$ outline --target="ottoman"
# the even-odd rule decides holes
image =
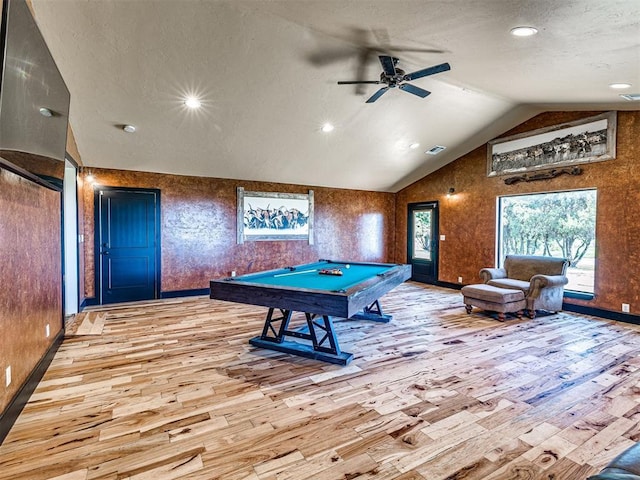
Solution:
[[[516,313],[518,319],[522,317],[523,311],[526,307],[526,302],[523,291],[514,289],[507,289],[493,286],[486,284],[465,285],[461,290],[467,313],[471,313],[472,307],[473,306],[498,313],[498,320],[505,321],[505,313]]]

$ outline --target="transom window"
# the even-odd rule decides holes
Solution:
[[[513,254],[550,256],[567,258],[570,262],[567,274],[569,281],[566,290],[593,294],[596,250],[595,245],[596,203],[597,193],[595,189],[499,197],[498,256],[501,266],[506,255]]]

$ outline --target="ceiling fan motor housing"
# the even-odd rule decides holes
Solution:
[[[395,71],[395,75],[388,75],[385,71],[381,72],[380,77],[380,81],[390,86],[391,87],[395,87],[399,83],[404,80],[405,71],[396,67]]]

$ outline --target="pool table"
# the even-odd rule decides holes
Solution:
[[[210,281],[210,299],[264,306],[269,308],[261,334],[249,340],[252,345],[337,364],[347,365],[352,359],[354,354],[341,351],[333,326],[331,317],[350,319],[363,319],[384,322],[389,322],[392,317],[383,313],[378,300],[385,294],[411,277],[411,265],[321,260],[317,262]],[[290,331],[289,326],[294,312],[302,312],[307,322],[300,328]]]

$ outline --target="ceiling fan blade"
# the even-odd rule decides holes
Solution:
[[[369,48],[375,49],[381,53],[393,54],[400,51],[405,52],[435,53],[440,54],[445,53],[445,51],[440,49],[434,49],[415,47],[403,46],[399,46],[395,44],[392,44],[388,30],[384,28],[371,28],[370,30],[378,44],[371,44]]]
[[[431,92],[407,83],[399,85],[400,89],[413,94],[422,98],[424,98],[429,95],[430,95]]]
[[[351,58],[356,50],[355,48],[347,47],[348,48],[334,49],[327,49],[307,55],[306,59],[313,65],[318,66],[324,66],[344,60]]]
[[[388,90],[389,90],[389,87],[384,87],[379,90],[366,101],[366,103],[372,103],[374,102]]]
[[[358,65],[355,79],[364,79],[368,76],[367,71],[367,67],[372,53],[370,49],[366,48],[360,48],[358,54]],[[355,91],[357,95],[365,95],[365,87],[361,84],[356,86]]]
[[[395,66],[399,59],[394,57],[384,55],[380,55],[379,58],[381,64],[385,75],[390,76],[396,76],[396,71]]]
[[[379,84],[383,82],[378,81],[368,81],[364,80],[360,81],[356,80],[357,81],[339,81],[336,83],[340,85],[359,84]]]
[[[387,28],[371,28],[370,30],[378,44],[383,47],[387,47],[390,43],[390,37]]]
[[[427,76],[450,70],[450,66],[447,62],[442,64],[438,65],[421,70],[407,74],[403,78],[403,80],[413,80]]]
[[[397,52],[423,53],[443,54],[448,52],[441,49],[434,49],[413,47],[392,45],[387,46],[388,51]]]

